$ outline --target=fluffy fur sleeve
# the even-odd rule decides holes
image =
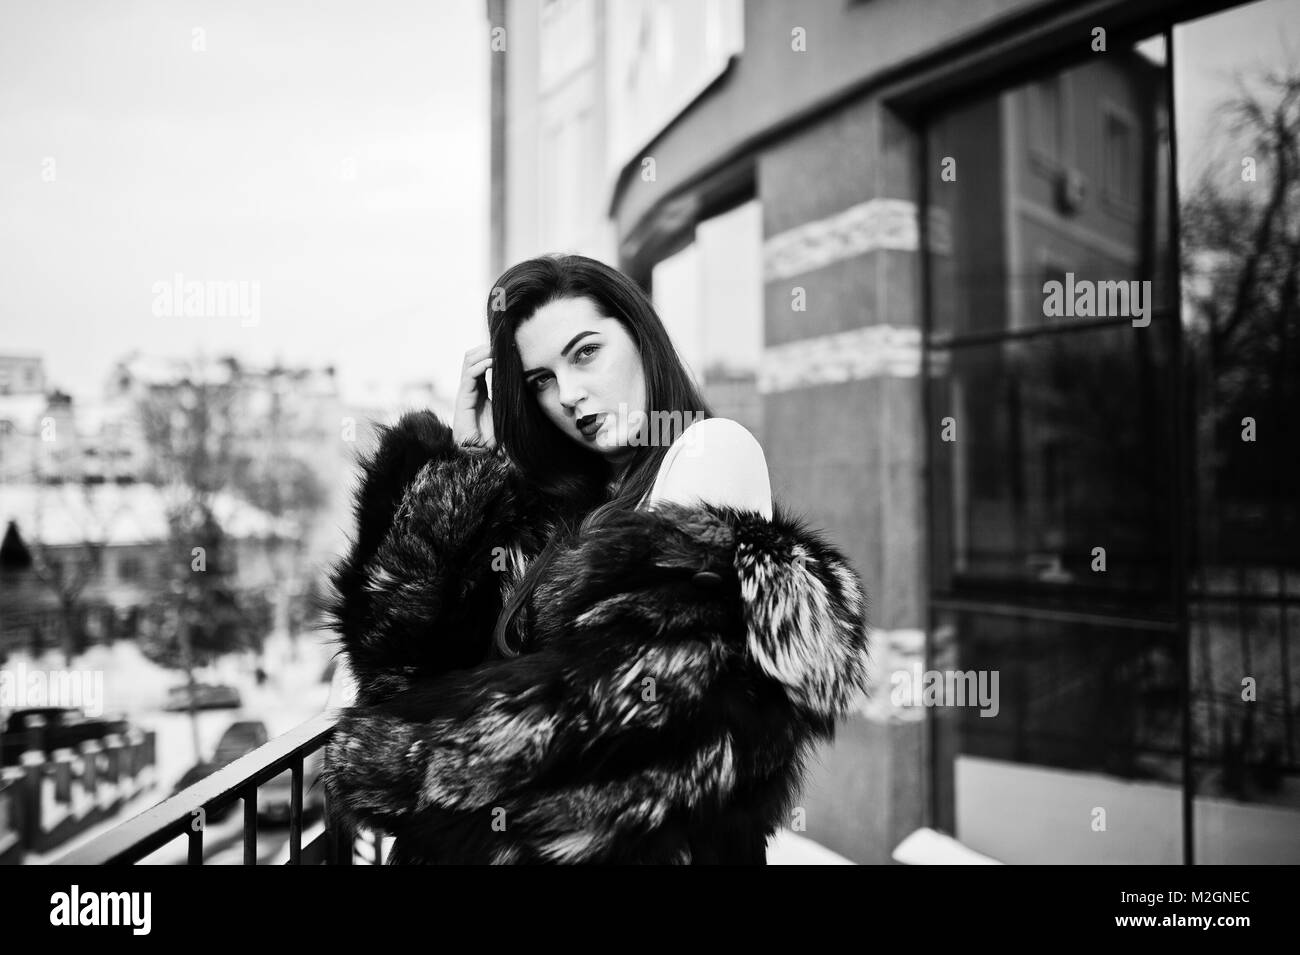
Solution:
[[[739,825],[770,832],[785,819],[801,786],[805,759],[816,741],[830,738],[839,717],[865,683],[866,601],[860,583],[839,552],[797,520],[711,505],[660,504],[654,510],[629,512],[587,532],[560,551],[536,594],[535,652],[416,682],[382,703],[344,710],[327,752],[326,783],[333,803],[349,819],[397,832],[408,861],[553,862],[688,861],[699,836]]]
[[[331,591],[325,608],[329,626],[337,632],[356,683],[359,702],[383,700],[410,688],[412,681],[482,660],[489,640],[483,621],[494,620],[501,607],[501,574],[493,569],[494,547],[506,544],[518,562],[521,548],[541,547],[520,517],[525,505],[516,494],[518,481],[501,454],[471,451],[454,442],[451,430],[430,411],[406,413],[394,427],[381,429],[378,450],[361,461],[361,482],[354,495],[357,536],[331,573]]]

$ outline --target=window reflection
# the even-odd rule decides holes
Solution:
[[[1172,585],[1170,461],[1173,453],[1168,201],[1169,158],[1163,41],[1158,38],[964,105],[937,119],[928,132],[934,179],[929,193],[950,219],[953,242],[931,258],[934,312],[931,346],[951,346],[932,352],[931,429],[936,546],[933,580],[938,594],[997,596],[1013,586],[1016,599],[1169,616]],[[940,160],[954,157],[957,177],[945,181]],[[1150,324],[1136,316],[1140,304],[1149,310]],[[939,427],[950,419],[956,436]]]
[[[1124,317],[1099,313],[1067,317],[1045,314],[1044,282],[1071,274],[1077,282],[1151,281],[1152,309],[1157,317],[1169,308],[1168,249],[1169,122],[1163,70],[1164,42],[1156,38],[974,102],[938,118],[928,130],[932,175],[930,197],[952,223],[952,249],[930,262],[937,286],[945,292],[935,297],[933,330],[941,338],[1063,325],[1085,318]],[[944,173],[943,158],[957,160]]]
[[[762,220],[760,202],[751,200],[696,224],[694,238],[686,247],[656,264],[652,274],[652,293],[656,308],[683,360],[696,379],[716,415],[738,421],[761,439],[763,421],[758,379],[763,340]]]
[[[1179,858],[1182,761],[1179,648],[1176,634],[1148,628],[1126,628],[998,613],[940,611],[934,619],[935,667],[943,672],[996,670],[1000,692],[996,717],[987,717],[971,706],[935,708],[939,761],[935,781],[940,797],[939,823],[967,844],[1011,864],[1178,862]],[[1098,805],[1108,814],[1099,822],[1124,833],[1122,842],[1097,837]]]
[[[1124,326],[954,349],[947,360],[946,374],[932,380],[931,414],[938,423],[951,418],[955,435],[937,426],[931,429],[936,544],[934,589],[941,595],[1001,597],[1011,593],[1018,600],[1086,605],[1090,609],[1134,610],[1144,616],[1167,604],[1172,583],[1171,510],[1168,465],[1172,437],[1168,354],[1158,338]]]
[[[1183,648],[1176,628],[1173,471],[1177,384],[1170,292],[1170,134],[1163,41],[1156,38],[972,101],[938,117],[928,131],[932,200],[950,224],[952,241],[931,251],[930,415],[933,667],[941,671],[997,671],[1001,706],[995,719],[964,707],[935,710],[939,820],[1007,861],[1175,861],[1181,832]],[[1149,815],[1142,838],[1125,844],[1131,859],[1095,857],[1097,845],[1056,830],[1060,806],[1095,806],[1100,798],[1130,819]],[[998,830],[996,820],[1007,797],[1020,800],[1020,835]],[[955,159],[956,178],[942,175],[946,156]]]
[[[1300,4],[1265,0],[1174,27],[1172,58],[1159,38],[977,99],[937,117],[928,131],[931,200],[948,223],[952,241],[931,249],[930,401],[933,667],[1000,670],[1003,699],[997,720],[952,707],[935,712],[940,823],[1007,847],[1002,858],[1035,861],[1032,848],[1054,833],[1051,806],[1070,801],[1079,785],[1060,773],[1083,772],[1094,806],[1111,778],[1145,785],[1144,807],[1161,806],[1137,861],[1168,861],[1170,840],[1181,846],[1183,759],[1191,766],[1195,862],[1294,862],[1300,855],[1300,547],[1300,271],[1300,70],[1283,39],[1300,35]],[[1151,323],[1141,325],[1123,314],[1048,309],[1047,289],[1119,281],[1151,282]],[[1020,806],[1038,843],[988,828],[1001,798],[1033,792]],[[1178,236],[1172,234],[1170,137],[1178,131]],[[1087,841],[1060,845],[1056,861],[1092,861]],[[1178,261],[1181,312],[1173,322],[1173,261]],[[1171,63],[1177,113],[1171,117],[1164,93]],[[1192,728],[1191,751],[1182,746],[1184,698]],[[956,159],[956,178],[941,175],[947,157]],[[1190,626],[1184,637],[1175,624],[1184,609]],[[1104,546],[1105,571],[1091,558]]]
[[[1181,783],[1181,718],[1177,637],[1167,629],[1110,627],[1061,619],[1022,617],[1011,614],[942,611],[939,626],[950,633],[949,652],[936,668],[998,672],[1000,693],[996,716],[985,717],[974,707],[956,709],[947,717],[955,722],[963,753],[1067,769],[1096,771],[1129,779]]]
[[[1281,816],[1271,822],[1270,851],[1300,851],[1300,830],[1293,810],[1300,805],[1300,552],[1300,454],[1300,212],[1300,66],[1285,41],[1300,36],[1300,5],[1267,0],[1179,26],[1174,30],[1176,117],[1179,131],[1182,298],[1193,448],[1191,490],[1196,515],[1191,580],[1193,741],[1197,829],[1205,861],[1282,861],[1241,856],[1240,847],[1268,814],[1290,806],[1289,839],[1276,836]]]

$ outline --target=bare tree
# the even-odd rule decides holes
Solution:
[[[1300,525],[1294,490],[1300,480],[1300,461],[1294,453],[1300,434],[1295,411],[1300,401],[1300,71],[1293,67],[1238,79],[1238,93],[1220,106],[1226,152],[1234,161],[1210,165],[1181,205],[1182,248],[1190,394],[1195,395],[1200,565],[1236,566],[1242,588],[1248,587],[1247,566],[1272,564],[1279,570],[1295,563],[1294,539]],[[1229,791],[1240,792],[1247,762],[1256,758],[1259,779],[1271,778],[1268,764],[1281,758],[1280,733],[1255,731],[1256,706],[1247,707],[1239,729],[1216,718],[1214,654],[1207,629],[1201,653],[1205,735],[1223,726],[1219,747],[1224,761],[1224,785]],[[1239,608],[1238,646],[1234,654],[1249,668],[1252,648],[1245,611]],[[1255,422],[1260,435],[1245,454],[1240,436],[1247,418]],[[1290,674],[1284,674],[1282,722],[1290,720]],[[1284,726],[1288,751],[1294,742]],[[1257,745],[1263,755],[1248,752]]]
[[[167,509],[168,538],[164,543],[165,560],[160,603],[167,608],[168,625],[141,645],[146,655],[162,665],[184,671],[188,685],[196,759],[201,758],[195,708],[195,669],[224,654],[259,647],[265,621],[260,603],[236,591],[234,546],[215,518],[216,496],[231,484],[237,463],[237,383],[231,377],[213,376],[210,368],[199,364],[195,373],[175,383],[152,388],[139,407],[146,442],[151,452],[155,478],[163,482],[169,501]]]
[[[327,489],[315,470],[305,461],[290,452],[291,441],[281,394],[276,390],[271,396],[269,413],[264,423],[269,444],[265,454],[241,456],[233,481],[242,497],[276,519],[277,526],[287,526],[287,534],[276,539],[279,544],[274,553],[279,598],[296,651],[297,622],[309,613],[311,574],[304,575],[305,547],[311,527],[327,503]]]
[[[66,666],[71,666],[74,657],[85,650],[87,642],[84,621],[86,588],[102,571],[104,552],[116,513],[106,513],[106,497],[98,493],[96,485],[81,482],[75,485],[82,498],[80,507],[75,510],[81,531],[75,543],[64,546],[49,545],[40,539],[43,521],[44,493],[56,485],[45,485],[36,499],[35,532],[27,543],[32,562],[31,567],[34,577],[57,599],[61,629],[60,640]]]

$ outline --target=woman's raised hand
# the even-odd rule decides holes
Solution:
[[[465,354],[460,383],[457,393],[452,428],[454,440],[459,443],[469,440],[481,442],[491,449],[496,447],[492,417],[492,407],[487,388],[486,372],[492,366],[491,349],[489,343],[471,348]]]

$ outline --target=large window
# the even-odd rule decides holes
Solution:
[[[996,717],[957,707],[933,710],[938,824],[1005,861],[1300,861],[1300,546],[1300,454],[1300,125],[1300,76],[1280,37],[1300,35],[1300,6],[1267,0],[1186,24],[946,108],[929,118],[925,143],[928,201],[953,240],[929,253],[928,379],[931,541],[931,667],[997,672],[1001,697]],[[1017,802],[1017,826],[1004,825],[1008,799]]]
[[[651,276],[654,303],[682,359],[718,416],[733,418],[762,439],[762,420],[758,373],[763,343],[763,302],[761,205],[754,199],[696,224],[692,242],[655,265]]]
[[[1300,6],[1287,0],[1266,0],[1174,28],[1176,120],[1179,128],[1179,190],[1186,367],[1193,448],[1188,490],[1193,513],[1189,605],[1195,823],[1201,862],[1256,861],[1250,853],[1264,852],[1266,861],[1296,861],[1300,832],[1300,540],[1300,237],[1300,63],[1292,51],[1300,30]],[[1247,814],[1252,826],[1224,825]]]

